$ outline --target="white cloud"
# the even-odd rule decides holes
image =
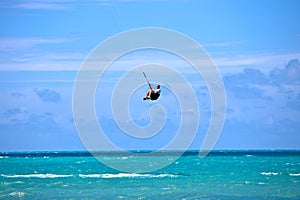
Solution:
[[[55,103],[59,103],[61,101],[61,97],[60,93],[57,92],[53,90],[48,89],[44,89],[38,90],[40,89],[35,89],[34,91],[41,101],[46,102]]]
[[[28,1],[24,0],[7,0],[3,2],[0,2],[0,7],[5,8],[13,9],[34,10],[51,10],[55,11],[60,10],[67,10],[78,5],[91,4],[102,6],[110,6],[116,3],[121,2],[147,2],[147,0],[78,0],[80,1],[72,0],[32,0]],[[167,0],[155,0],[159,2],[162,1],[169,1]]]
[[[225,47],[239,45],[245,44],[248,41],[244,40],[239,40],[241,41],[235,41],[221,42],[211,43],[207,43],[201,44],[205,47]]]
[[[33,0],[29,1],[23,0],[12,0],[10,1],[9,0],[2,2],[0,5],[0,7],[5,8],[16,9],[35,10],[65,10],[70,8],[67,3],[69,2],[73,2],[73,0]]]
[[[30,3],[24,3],[18,4],[14,6],[15,8],[26,9],[38,9],[55,10],[62,10],[67,9],[67,7],[63,5],[59,4],[49,3],[36,2],[32,2]]]
[[[0,70],[77,70],[87,55],[89,50],[85,49],[84,52],[63,52],[60,45],[64,45],[64,48],[67,48],[65,43],[70,42],[75,42],[71,39],[65,38],[53,38],[31,37],[30,38],[23,37],[19,38],[0,38],[0,58],[2,61],[0,65]],[[211,58],[218,68],[223,73],[235,73],[246,67],[256,68],[266,73],[275,67],[280,68],[292,59],[300,59],[300,53],[296,52],[289,53],[283,52],[262,52],[257,52],[240,53],[230,52],[208,52]],[[181,58],[168,52],[160,51],[151,51],[139,51],[130,53],[115,61],[113,66],[118,69],[126,70],[138,65],[150,63],[157,63],[173,67],[186,73],[189,71],[195,73],[191,65]],[[226,42],[206,44],[208,46],[214,46],[218,47],[243,44],[246,41],[235,41],[231,42]],[[46,50],[51,46],[49,45],[57,45],[56,49],[60,52],[50,52]],[[195,57],[195,59],[201,66],[203,63],[203,59]],[[100,62],[102,61],[97,61],[97,67]],[[114,70],[114,68],[109,69]]]
[[[268,72],[275,67],[281,68],[285,64],[289,61],[293,59],[300,59],[300,52],[285,53],[287,52],[269,52],[257,52],[241,53],[227,52],[215,53],[211,53],[211,57],[222,72],[235,72],[243,68],[248,67],[257,68],[264,71],[264,72]]]
[[[74,51],[70,52],[70,50],[67,51],[63,50],[67,48],[66,43],[71,41],[71,39],[59,38],[47,38],[31,37],[29,38],[0,38],[0,57],[1,61],[0,66],[0,70],[66,70],[77,70],[84,59],[86,55],[82,53],[79,53]],[[52,44],[54,48],[56,46],[55,50],[52,50]]]
[[[282,140],[286,134],[296,134],[299,129],[299,108],[300,103],[299,68],[299,60],[291,60],[287,65],[283,66],[276,70],[276,74],[272,74],[272,70],[267,73],[262,73],[260,70],[247,68],[242,72],[229,75],[224,77],[228,100],[227,108],[228,112],[227,119],[227,126],[234,122],[230,131],[243,130],[243,127],[247,127],[247,130],[252,130],[248,133],[253,133],[262,134],[266,132],[272,133],[270,135],[282,134]]]
[[[290,61],[287,64],[284,69],[275,69],[270,72],[270,75],[273,80],[274,83],[277,84],[284,83],[289,84],[293,84],[300,83],[300,63],[298,59],[294,59]]]
[[[35,47],[39,45],[45,45],[62,43],[70,41],[69,39],[57,38],[48,38],[32,37],[28,38],[25,37],[21,38],[0,38],[0,52],[16,51],[21,50],[27,50]]]
[[[23,121],[28,120],[28,111],[26,109],[22,108],[12,108],[8,109],[2,113],[0,115],[1,116],[0,120],[0,124],[11,124],[23,122]]]

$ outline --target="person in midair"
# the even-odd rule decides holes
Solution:
[[[156,85],[156,89],[153,89],[151,85],[149,83],[150,88],[147,92],[144,98],[142,99],[145,100],[157,100],[159,97],[161,92],[160,85],[158,84]]]

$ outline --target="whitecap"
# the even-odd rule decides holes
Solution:
[[[101,174],[79,174],[79,177],[84,178],[101,178]]]
[[[20,198],[25,196],[25,193],[23,192],[13,192],[8,194],[10,195],[8,196],[16,196]]]
[[[274,172],[262,172],[259,174],[269,176],[274,175],[275,176],[279,174],[280,173]]]
[[[23,184],[25,182],[21,181],[17,181],[14,183],[19,184]]]
[[[26,174],[22,175],[18,174],[14,175],[7,175],[1,174],[2,177],[11,178],[62,178],[71,177],[74,175],[70,175],[56,174],[52,174],[46,173],[48,174]]]
[[[300,173],[294,174],[293,175],[292,173],[288,175],[292,176],[300,176]]]
[[[84,163],[87,161],[78,161],[75,163],[79,164]]]
[[[174,178],[172,177],[176,177],[179,175],[169,174],[146,174],[128,173],[120,173],[116,174],[79,174],[79,177],[84,178],[103,178],[107,179],[112,178],[158,178],[169,177]]]
[[[257,183],[260,185],[266,185],[268,183],[262,182]]]
[[[9,158],[9,156],[0,156],[0,159]]]
[[[164,177],[172,177],[170,178],[178,177],[178,175],[170,174],[160,174],[158,175],[153,175],[152,177],[156,178],[155,177],[161,178]]]

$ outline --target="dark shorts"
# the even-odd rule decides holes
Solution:
[[[159,93],[155,93],[153,91],[150,95],[150,99],[153,100],[157,100],[159,98],[160,94]]]

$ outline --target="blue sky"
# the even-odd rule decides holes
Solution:
[[[254,0],[250,1],[180,0],[173,1],[161,0],[154,1],[134,0],[101,0],[97,1],[43,0],[24,1],[20,0],[5,0],[0,2],[0,91],[1,95],[0,106],[0,151],[71,150],[84,150],[75,127],[72,108],[72,92],[77,73],[84,60],[94,48],[109,37],[126,30],[145,27],[159,27],[171,29],[183,33],[203,46],[214,62],[222,75],[226,93],[226,117],[224,127],[215,149],[300,149],[300,30],[299,17],[300,2],[295,0],[268,0],[264,1]],[[179,121],[178,103],[169,89],[165,87],[158,103],[164,106],[167,114],[167,122],[162,133],[147,140],[138,140],[122,134],[116,125],[110,109],[96,102],[96,113],[104,131],[109,133],[109,138],[120,147],[132,149],[154,149],[161,148],[169,142],[174,136]],[[201,145],[210,121],[211,112],[210,97],[203,81],[180,67],[187,65],[169,54],[155,51],[142,51],[123,58],[118,62],[128,65],[142,61],[156,61],[175,66],[190,83],[195,91],[199,105],[201,118],[196,137],[190,149],[199,149]],[[128,106],[134,122],[141,126],[147,125],[150,119],[147,111],[156,103],[136,103],[147,89],[146,85],[135,92]],[[99,86],[95,98],[99,99],[104,92],[109,94],[125,69],[105,74],[105,84]],[[157,81],[153,75],[148,73],[150,80]]]

